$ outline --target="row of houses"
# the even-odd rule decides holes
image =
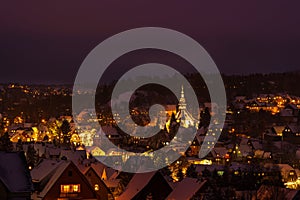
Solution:
[[[211,165],[192,163],[196,166],[195,170],[199,178],[184,177],[180,182],[172,182],[162,171],[158,171],[146,173],[131,174],[131,178],[126,181],[124,179],[123,173],[107,167],[93,158],[89,159],[85,156],[84,150],[78,150],[71,153],[66,150],[61,150],[59,153],[52,152],[55,156],[41,159],[33,169],[29,170],[23,152],[0,152],[0,196],[1,199],[12,199],[16,198],[27,199],[121,199],[190,199],[207,195],[207,191],[210,184],[204,176],[204,171],[208,171],[212,174],[216,170],[220,177],[225,171],[224,165],[216,164],[209,164]],[[273,168],[279,169],[284,180],[289,184],[296,183],[299,179],[300,175],[300,171],[287,164],[277,164],[265,163],[257,174],[257,176],[267,177],[269,173],[273,173]],[[232,162],[228,169],[234,174],[244,173],[249,169],[249,165],[236,162]],[[293,200],[299,197],[299,193],[292,190],[285,190],[285,192],[290,192]],[[258,194],[265,195],[265,190],[260,188]],[[213,154],[219,151],[216,149]],[[196,160],[192,158],[191,161]]]

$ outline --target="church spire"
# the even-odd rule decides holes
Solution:
[[[182,84],[181,91],[181,97],[179,101],[179,110],[185,110],[186,108],[186,101],[184,95],[184,88]]]
[[[182,84],[181,89],[181,98],[184,98],[184,88]]]

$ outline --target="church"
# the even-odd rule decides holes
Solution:
[[[184,91],[184,87],[182,86],[181,90],[181,94],[178,106],[178,109],[175,115],[175,118],[177,122],[180,122],[180,126],[186,128],[193,127],[198,128],[199,122],[199,120],[195,119],[192,115],[187,109],[187,103],[185,97]],[[171,122],[171,116],[166,123],[167,130],[168,130]]]
[[[199,124],[199,121],[192,116],[187,109],[186,99],[185,98],[184,93],[184,89],[182,85],[181,95],[178,106],[178,111],[176,115],[176,119],[179,121],[180,119],[181,126],[187,128],[191,127],[195,127],[197,128]]]

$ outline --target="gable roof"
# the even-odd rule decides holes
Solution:
[[[203,187],[206,182],[206,180],[202,181],[204,182],[199,182],[198,179],[188,177],[184,179],[179,183],[177,184],[175,188],[169,195],[166,199],[168,200],[185,199],[191,199],[197,192],[202,187]]]
[[[49,160],[45,159],[37,166],[32,169],[30,173],[31,173],[32,181],[35,182],[39,182],[41,181],[58,167],[63,161]]]
[[[95,162],[97,163],[92,163],[91,166],[99,176],[100,177],[102,177],[104,169],[106,174],[106,175],[109,180],[110,178],[113,174],[114,174],[116,170],[115,170],[111,168],[109,168],[103,164],[99,162]]]
[[[285,128],[285,126],[274,126],[273,129],[277,135],[281,135],[283,132]]]
[[[33,191],[33,187],[29,170],[28,171],[26,160],[23,152],[0,152],[0,180],[6,187],[9,191],[14,193],[25,192],[29,192]]]
[[[212,151],[211,152],[213,156],[213,157],[217,157],[218,154],[220,157],[224,157],[228,152],[228,150],[224,147],[214,147]]]
[[[288,126],[286,127],[290,129],[292,133],[299,133],[300,131],[300,126],[296,124],[288,124],[290,125],[286,125]]]
[[[60,163],[57,167],[54,174],[53,174],[51,178],[43,189],[39,195],[40,197],[44,197],[49,191],[53,186],[58,179],[69,165],[71,163],[69,162],[64,161]]]
[[[91,185],[90,184],[86,178],[80,171],[72,161],[62,161],[56,169],[54,173],[51,178],[41,192],[38,196],[42,198],[45,197],[52,188],[54,185],[65,171],[70,165],[72,165],[79,175],[80,176],[81,176],[83,180],[87,185],[89,188],[90,186],[91,191],[95,191],[91,188]]]
[[[156,173],[156,171],[152,172],[146,173],[139,173],[135,174],[131,180],[128,184],[125,190],[117,199],[118,200],[126,200],[131,199],[137,195],[150,181],[152,178]]]
[[[99,176],[96,172],[92,167],[89,167],[89,168],[86,173],[86,175],[85,173],[86,176],[89,171],[93,171],[94,173],[100,181],[102,181],[103,184],[106,189],[110,194],[112,192],[109,190],[109,186],[106,184],[104,180],[101,179],[103,178],[99,177]]]

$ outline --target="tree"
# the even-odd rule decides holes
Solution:
[[[205,168],[202,172],[202,176],[207,178],[208,177],[212,176],[211,175],[210,171],[205,167]]]
[[[63,141],[65,144],[70,143],[70,136],[71,128],[69,122],[67,120],[63,120],[62,124],[60,128],[61,132],[63,135]]]
[[[178,171],[176,175],[177,180],[179,181],[183,180],[184,176],[183,171],[182,173],[182,169],[178,169]]]
[[[1,114],[0,115],[0,136],[4,133],[5,125],[5,123]]]
[[[22,141],[23,140],[19,139],[16,145],[16,151],[22,151],[23,150],[23,146]]]
[[[8,132],[5,132],[3,136],[0,139],[0,150],[2,151],[11,152],[13,150],[13,146],[11,140],[10,142],[10,138]]]
[[[200,114],[200,119],[199,128],[203,127],[206,128],[208,127],[210,123],[211,117],[209,110],[208,106],[207,108],[206,106],[203,112],[202,110]]]
[[[191,164],[187,169],[186,173],[187,177],[196,178],[198,177],[196,170],[196,169],[195,165]]]
[[[46,134],[43,139],[44,142],[48,142],[49,138],[48,134],[47,136]]]
[[[169,124],[173,125],[172,124],[177,122],[176,119],[175,114],[176,113],[172,112],[170,121],[171,123]]]
[[[29,145],[26,153],[27,161],[28,166],[34,167],[37,164],[38,160],[38,156],[35,150],[33,145]]]

